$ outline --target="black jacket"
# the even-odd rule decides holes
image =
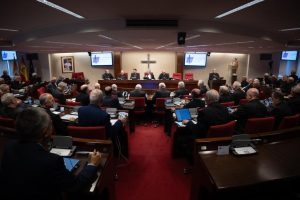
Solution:
[[[183,88],[181,89],[179,89],[175,91],[175,96],[173,97],[179,97],[180,98],[184,96],[185,95],[189,95],[189,91],[187,89]]]
[[[140,78],[140,74],[138,73],[131,73],[130,79],[135,80],[139,80]]]
[[[199,110],[197,120],[197,125],[190,121],[187,125],[187,129],[188,128],[192,131],[194,136],[197,137],[206,137],[206,133],[208,130],[210,126],[212,126],[226,123],[230,121],[230,117],[228,113],[227,109],[218,103],[212,103],[205,108],[201,110]]]
[[[83,106],[89,105],[90,100],[89,99],[89,95],[85,92],[80,92],[76,97],[76,102],[80,102],[82,107]]]
[[[298,97],[293,97],[288,100],[288,104],[292,110],[293,114],[297,114],[300,113],[300,96]]]
[[[278,128],[279,124],[280,126],[281,121],[285,116],[289,116],[293,115],[292,109],[290,107],[287,103],[283,102],[281,103],[279,104],[281,105],[277,105],[272,111],[271,109],[271,115],[275,117],[275,128]]]
[[[114,97],[110,95],[108,96],[104,96],[102,104],[103,107],[107,107],[112,108],[122,109],[122,108],[117,97]]]
[[[233,92],[235,93],[232,94],[234,102],[235,102],[235,105],[238,105],[240,100],[241,99],[245,99],[246,97],[246,93],[240,89]]]
[[[141,90],[134,90],[130,92],[130,97],[146,97],[146,95],[145,91]]]
[[[53,127],[55,131],[56,136],[57,135],[68,135],[68,130],[66,125],[62,120],[59,115],[57,115],[53,113],[48,109],[45,109],[45,110],[48,114],[50,117],[52,121]]]
[[[105,73],[102,75],[102,79],[105,80],[110,80],[114,78],[112,74],[110,73]]]
[[[39,200],[37,199],[54,200],[61,199],[62,192],[74,192],[88,188],[95,179],[97,170],[96,166],[86,165],[84,168],[77,176],[75,176],[65,168],[63,157],[47,152],[40,144],[34,143],[23,143],[14,141],[16,142],[9,143],[5,148],[1,163],[1,167],[2,175],[1,180],[3,184],[0,189],[1,197],[5,197],[2,199],[28,199]]]
[[[247,121],[250,118],[258,118],[265,117],[268,115],[266,106],[265,105],[261,103],[259,99],[254,99],[247,103],[239,106],[237,110],[237,111],[232,114],[233,119],[236,119],[237,121],[237,127],[238,131],[243,132],[244,129]]]
[[[170,97],[170,91],[166,89],[159,89],[161,90],[157,90],[153,96],[152,98],[152,102],[155,104],[156,103],[156,99],[159,98],[165,98]]]
[[[191,101],[184,106],[184,108],[201,108],[205,107],[205,102],[203,100],[199,99],[192,99]]]

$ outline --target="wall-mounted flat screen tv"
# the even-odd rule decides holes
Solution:
[[[282,51],[282,54],[281,59],[284,60],[290,61],[294,61],[298,58],[297,57],[298,52],[296,51]]]
[[[187,52],[186,54],[185,52],[184,61],[184,66],[199,66],[201,67],[206,66],[207,56],[207,52]]]
[[[112,66],[113,64],[113,53],[111,52],[91,52],[91,65],[94,66]]]
[[[1,51],[2,59],[4,61],[12,60],[17,59],[16,52],[17,51]]]

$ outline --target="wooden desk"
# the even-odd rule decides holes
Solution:
[[[196,152],[195,163],[193,170],[191,197],[192,200],[205,199],[253,199],[259,197],[263,197],[269,199],[274,199],[274,197],[286,197],[282,199],[291,199],[295,191],[299,193],[300,173],[300,137],[289,139],[266,144],[257,145],[258,154],[247,156],[234,156],[233,154],[221,156],[216,155],[216,151],[204,151]]]
[[[177,89],[179,80],[99,80],[98,82],[101,86],[101,88],[103,91],[106,86],[112,86],[110,85],[115,84],[119,87],[117,88],[121,88],[125,90],[131,90],[135,88],[136,84],[141,84],[143,89],[148,90],[157,90],[158,88],[159,83],[163,82],[165,83],[167,88],[170,89]],[[190,80],[191,81],[184,81],[185,83],[185,87],[190,91],[195,88],[198,88],[198,81],[194,81]]]

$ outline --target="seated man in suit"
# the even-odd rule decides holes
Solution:
[[[122,70],[121,71],[119,75],[118,74],[117,80],[127,80],[128,78],[126,73]]]
[[[30,83],[33,84],[37,84],[41,83],[41,77],[39,77],[38,78],[37,73],[33,72],[35,73],[32,73],[32,77],[30,79]]]
[[[153,105],[154,104],[156,103],[156,99],[159,98],[165,98],[170,97],[170,91],[166,89],[166,87],[165,83],[159,83],[159,88],[155,93],[152,98]]]
[[[16,130],[19,137],[17,141],[13,141],[7,144],[4,151],[1,163],[1,180],[2,184],[0,190],[1,196],[5,199],[43,199],[48,200],[59,199],[63,199],[63,193],[67,192],[78,193],[90,187],[97,176],[97,169],[100,164],[101,158],[100,153],[95,151],[90,156],[88,160],[88,164],[84,166],[80,173],[76,176],[67,170],[64,163],[63,157],[49,152],[49,141],[51,140],[52,128],[51,120],[48,114],[41,108],[29,108],[22,111],[18,117],[16,123]]]
[[[239,133],[243,133],[246,123],[249,118],[255,118],[266,117],[268,113],[267,114],[267,109],[265,105],[260,102],[259,97],[259,91],[255,88],[251,88],[246,92],[246,97],[248,101],[248,103],[239,106],[237,110],[233,113],[232,114],[232,118],[237,120],[237,130]]]
[[[104,94],[102,106],[105,107],[113,108],[122,109],[122,108],[117,97],[116,96],[112,96],[112,87],[108,86],[106,86],[104,92],[105,96]]]
[[[112,84],[111,89],[112,87],[112,95],[116,97],[123,97],[123,92],[122,91],[118,91],[118,86],[116,84]]]
[[[219,80],[220,78],[219,74],[216,72],[216,69],[214,69],[213,68],[212,73],[209,74],[209,80]]]
[[[130,97],[145,97],[146,99],[146,95],[145,91],[142,90],[142,86],[139,84],[138,83],[135,87],[135,89],[130,92]]]
[[[54,88],[52,92],[53,97],[57,99],[59,104],[64,105],[66,104],[66,98],[64,94],[64,92],[67,86],[67,84],[63,82],[60,82],[55,90]]]
[[[1,96],[1,102],[2,106],[0,112],[0,114],[1,116],[13,119],[16,119],[17,117],[17,116],[22,109],[19,105],[23,102],[21,100],[16,98],[12,93],[6,93]]]
[[[16,90],[18,90],[24,87],[26,85],[24,84],[23,84],[20,76],[16,76],[12,79],[14,80],[11,82],[11,89]]]
[[[1,78],[3,78],[5,83],[8,84],[12,83],[11,82],[11,78],[8,74],[8,71],[7,70],[3,70],[3,74],[2,74]]]
[[[160,74],[158,79],[161,80],[169,80],[169,74],[167,73],[163,70],[161,74]]]
[[[155,80],[154,74],[152,73],[150,69],[148,69],[146,73],[145,71],[144,78],[146,80]]]
[[[78,109],[78,122],[80,126],[105,126],[106,132],[106,136],[109,138],[114,138],[119,135],[123,127],[123,124],[125,124],[127,120],[126,118],[119,118],[117,122],[112,126],[110,122],[110,118],[109,114],[102,110],[101,107],[103,100],[103,92],[97,89],[95,89],[91,91],[90,96],[90,104],[87,106],[83,106]]]
[[[233,97],[233,99],[235,103],[235,105],[238,105],[240,100],[241,99],[245,99],[246,97],[246,93],[242,90],[241,85],[241,83],[237,81],[235,81],[232,86],[233,90],[234,91],[232,95]]]
[[[234,101],[232,94],[230,92],[228,87],[223,85],[224,86],[220,86],[219,91],[220,98],[219,99],[219,103],[222,103]]]
[[[84,84],[82,86],[81,84],[80,90],[77,96],[76,97],[76,102],[80,102],[81,106],[85,106],[89,104],[89,90],[88,85]]]
[[[185,88],[185,83],[183,81],[179,81],[181,82],[178,82],[178,90],[175,91],[175,96],[173,97],[177,97],[181,98],[185,95],[189,95],[189,91],[186,89]]]
[[[131,74],[130,79],[133,80],[139,80],[140,79],[140,75],[141,74],[137,73],[137,69],[134,68]]]
[[[288,101],[289,106],[291,107],[294,114],[296,114],[300,113],[300,84],[298,84],[292,88],[291,91],[291,96]]]
[[[54,99],[52,95],[48,93],[42,93],[44,94],[40,95],[39,99],[41,107],[44,108],[48,115],[50,116],[54,130],[56,135],[68,135],[68,130],[66,124],[65,125],[59,115],[55,114],[50,111],[50,108],[53,108],[55,101],[54,103]]]
[[[108,69],[106,69],[104,74],[102,75],[102,79],[105,80],[112,80],[114,78],[112,74],[110,73]]]
[[[286,116],[290,116],[293,115],[292,109],[290,107],[284,100],[284,96],[282,92],[280,91],[274,91],[272,94],[272,106],[271,115],[275,117],[275,128],[277,129],[280,124],[282,119]]]
[[[207,85],[205,85],[203,80],[199,80],[198,83],[198,88],[200,89],[200,93],[201,95],[205,94],[208,90],[206,86]]]
[[[187,126],[182,129],[178,129],[177,136],[174,140],[174,144],[177,148],[181,148],[184,154],[188,160],[192,165],[193,161],[193,142],[195,138],[201,138],[206,137],[206,134],[210,126],[218,125],[220,124],[224,124],[230,121],[230,117],[226,108],[219,104],[219,93],[215,90],[209,90],[206,94],[205,100],[207,105],[207,107],[198,111],[197,123],[195,124],[189,120],[183,120],[182,123]]]
[[[192,100],[183,107],[186,108],[201,108],[205,107],[205,103],[201,98],[201,93],[200,89],[196,88],[191,91]]]

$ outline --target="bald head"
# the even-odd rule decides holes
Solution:
[[[196,88],[192,90],[191,93],[193,99],[198,98],[200,98],[200,93],[201,93],[200,89]]]
[[[246,98],[250,101],[252,100],[260,98],[259,97],[259,93],[258,89],[254,88],[250,88],[247,92],[247,94]]]
[[[49,108],[53,107],[54,101],[54,100],[53,96],[49,93],[44,93],[40,95],[39,99],[41,106],[45,108]]]

